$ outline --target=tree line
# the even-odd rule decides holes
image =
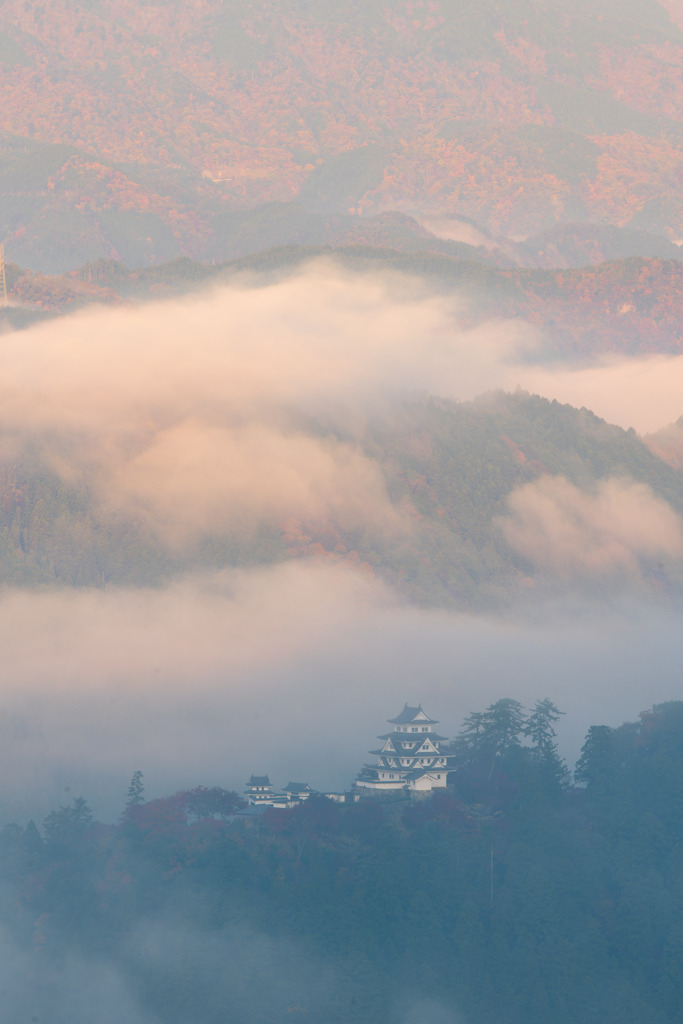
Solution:
[[[428,1005],[442,1019],[484,1024],[671,1024],[679,1020],[683,981],[683,701],[658,705],[621,727],[591,726],[572,777],[556,748],[555,727],[561,711],[547,698],[528,709],[509,697],[467,717],[451,748],[457,767],[448,788],[421,799],[394,802],[368,799],[342,806],[317,796],[289,810],[271,809],[256,817],[236,814],[244,802],[231,791],[200,787],[162,799],[146,800],[142,772],[134,773],[118,823],[99,824],[83,796],[49,814],[42,826],[6,826],[0,834],[0,869],[6,893],[4,923],[41,976],[67,955],[113,966],[147,1015],[170,1024],[285,1021],[298,1014],[322,1024],[377,1024],[400,1010],[407,1021],[419,1020],[417,1007]]]

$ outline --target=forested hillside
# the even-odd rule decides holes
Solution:
[[[1,1024],[650,1024],[679,1024],[683,1018],[683,706],[679,699],[683,585],[683,0],[1,0],[0,11],[0,1013]],[[449,785],[426,794],[360,792],[360,723],[408,697],[461,724],[446,752]],[[315,792],[290,808],[247,806],[238,791],[252,771],[280,771],[320,787],[350,787],[343,802]],[[593,720],[573,771],[563,758]]]
[[[624,242],[642,255],[683,235],[680,181],[683,40],[679,8],[651,0],[579,2],[570,7],[545,0],[404,0],[390,5],[343,0],[323,6],[310,2],[195,0],[45,0],[38,4],[5,0],[0,17],[0,84],[4,101],[0,150],[0,227],[13,259],[39,270],[65,270],[97,257],[113,257],[137,266],[184,255],[222,259],[241,254],[239,211],[260,207],[261,243],[246,245],[253,251],[284,242],[332,242],[312,213],[363,217],[388,210],[457,216],[461,220],[442,227],[446,237],[468,241],[473,233],[506,240],[537,235],[560,225],[590,224],[632,232]],[[557,237],[528,250],[535,258],[565,261],[579,240],[580,262],[590,262],[592,247],[615,256],[612,233],[586,241],[578,231],[564,246]],[[357,240],[370,245],[377,226],[337,222],[332,233],[355,232]],[[299,199],[304,212],[263,207]]]
[[[425,1019],[482,1024],[672,1024],[679,1019],[683,953],[680,849],[683,772],[683,704],[660,704],[620,728],[590,727],[572,786],[552,739],[559,711],[545,699],[528,710],[506,698],[467,718],[454,745],[458,765],[448,789],[421,800],[383,802],[370,798],[342,806],[316,796],[292,810],[270,810],[257,819],[232,817],[242,803],[234,792],[199,788],[145,803],[143,778],[136,772],[121,819],[113,826],[98,825],[85,797],[78,797],[36,824],[6,826],[0,834],[5,954],[14,968],[4,981],[4,1004],[16,1019],[47,1016],[58,1024],[84,1020],[99,999],[126,1020],[172,1024],[283,1021],[301,1017],[316,1023],[381,1024],[389,1015],[411,1024]]]
[[[535,590],[553,589],[559,579],[609,591],[634,587],[640,593],[676,601],[683,595],[683,564],[673,548],[640,546],[637,535],[619,535],[626,554],[592,567],[571,555],[553,555],[540,549],[554,543],[555,521],[534,522],[540,550],[530,549],[519,534],[530,511],[510,506],[511,493],[524,494],[525,487],[568,519],[576,544],[593,542],[592,503],[615,500],[636,515],[648,517],[664,507],[683,515],[683,475],[652,453],[634,432],[611,426],[589,412],[521,393],[510,395],[500,393],[472,402],[455,403],[436,399],[407,402],[389,417],[370,419],[361,438],[337,428],[334,439],[350,445],[377,466],[393,507],[411,526],[405,532],[384,532],[368,520],[351,528],[337,519],[307,520],[268,518],[255,522],[252,534],[208,527],[189,547],[169,547],[142,515],[132,518],[100,502],[88,483],[70,483],[29,449],[20,459],[6,460],[1,470],[0,571],[3,583],[24,586],[154,585],[190,569],[267,564],[289,558],[315,557],[360,564],[418,603],[477,609],[503,606]],[[311,437],[330,437],[330,428],[311,419],[296,424]]]

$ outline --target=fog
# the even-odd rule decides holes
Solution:
[[[611,357],[596,361],[592,366],[576,367],[566,365],[556,371],[548,368],[534,367],[520,373],[518,382],[524,389],[580,407],[587,407],[601,417],[626,429],[633,427],[640,435],[655,431],[677,420],[683,413],[683,355],[650,355],[642,358],[627,358]]]
[[[614,570],[625,570],[638,575],[640,558],[679,558],[683,553],[683,523],[667,503],[655,495],[648,486],[631,481],[609,478],[599,482],[594,493],[586,493],[563,478],[545,475],[512,491],[509,500],[510,515],[499,521],[508,541],[517,551],[536,565],[554,570],[564,576],[601,575]]]
[[[49,1021],[62,1024],[119,1024],[123,1019],[128,1024],[158,1024],[158,1018],[143,1011],[119,969],[111,962],[90,961],[66,951],[58,961],[42,958],[37,965],[35,955],[22,947],[3,929],[0,933],[0,987],[6,1020]]]
[[[41,814],[83,792],[102,818],[113,820],[121,810],[132,771],[143,770],[150,798],[203,783],[242,790],[249,774],[269,773],[276,786],[293,779],[321,789],[348,789],[388,719],[408,703],[421,702],[447,735],[455,734],[465,715],[507,695],[529,704],[547,695],[565,711],[560,737],[563,751],[573,762],[590,723],[619,724],[653,703],[680,696],[679,627],[676,616],[626,605],[608,612],[600,606],[528,610],[505,620],[412,608],[376,580],[346,566],[301,562],[245,573],[224,572],[181,581],[161,590],[73,591],[54,593],[7,593],[0,599],[1,687],[4,712],[0,729],[5,819]]]
[[[323,957],[312,958],[308,949],[260,932],[242,923],[217,929],[195,930],[180,918],[139,919],[118,957],[88,956],[75,948],[40,952],[40,926],[51,922],[40,922],[34,950],[23,948],[6,930],[0,930],[0,981],[5,1019],[68,1024],[158,1024],[166,1018],[163,1004],[158,1014],[145,1007],[147,991],[164,980],[165,1001],[191,1002],[193,1018],[215,1019],[219,1013],[240,1020],[257,1022],[276,1012],[320,1013],[330,1001],[348,998],[336,968]]]
[[[683,390],[683,356],[596,363],[589,367],[542,363],[542,337],[522,321],[495,321],[466,329],[467,297],[430,295],[422,282],[396,274],[358,276],[320,261],[292,278],[258,288],[249,279],[185,299],[111,311],[91,310],[4,337],[0,351],[0,428],[4,457],[17,457],[28,444],[68,481],[84,480],[108,512],[145,519],[169,545],[183,545],[204,532],[248,531],[256,521],[280,521],[289,517],[353,528],[367,522],[375,529],[403,532],[410,527],[388,500],[376,465],[355,448],[329,435],[340,422],[349,436],[365,417],[388,412],[396,399],[417,392],[468,400],[492,388],[521,389],[589,408],[610,421],[645,432],[659,429],[680,416]],[[319,424],[312,434],[311,417]]]
[[[182,903],[176,909],[176,916],[140,917],[115,957],[103,957],[102,951],[86,956],[81,949],[40,950],[42,925],[50,926],[49,919],[38,923],[33,950],[21,945],[4,929],[0,929],[0,988],[6,1020],[81,1024],[159,1024],[181,1005],[190,1007],[191,1020],[233,1019],[250,1022],[279,1018],[283,1014],[324,1020],[328,1011],[356,1003],[354,979],[349,964],[322,952],[313,955],[309,946],[257,930],[244,919],[246,909],[233,901],[228,922],[219,929],[193,927],[183,915]],[[417,1024],[427,1018],[438,1024],[463,1024],[463,1018],[453,1008],[425,995],[402,991],[397,996],[394,1012],[401,1024]],[[146,1003],[156,1004],[158,1012],[150,1011]]]
[[[573,762],[589,724],[622,722],[654,702],[679,697],[678,624],[672,612],[619,600],[594,604],[561,585],[551,607],[526,602],[501,618],[413,608],[368,572],[329,559],[188,576],[156,589],[4,591],[0,594],[2,818],[25,820],[83,793],[103,820],[118,816],[132,771],[143,770],[149,797],[205,783],[241,790],[249,774],[268,772],[277,786],[292,778],[322,789],[347,789],[385,723],[405,702],[421,702],[451,736],[467,713],[508,695],[529,703],[547,695],[563,709],[561,749]],[[172,547],[208,531],[249,532],[258,521],[294,518],[336,522],[400,538],[412,529],[406,516],[391,502],[375,463],[351,443],[332,438],[329,425],[343,421],[348,433],[369,414],[389,413],[394,400],[416,390],[465,400],[491,388],[519,386],[589,407],[623,425],[645,431],[679,417],[675,394],[683,394],[683,360],[664,357],[579,368],[541,363],[542,339],[524,323],[496,322],[465,330],[466,296],[434,297],[417,281],[392,275],[360,278],[322,262],[285,281],[257,288],[247,280],[183,300],[105,312],[89,311],[3,337],[0,349],[0,422],[4,459],[18,459],[27,447],[65,478],[85,480],[103,506],[122,515],[144,517]],[[512,494],[499,526],[515,550],[560,580],[638,574],[639,559],[683,556],[683,527],[671,508],[643,484],[608,478],[589,494],[560,478],[542,477]]]
[[[376,465],[352,447],[326,435],[340,420],[352,432],[355,419],[387,410],[394,399],[414,390],[433,391],[444,383],[447,392],[467,398],[487,388],[500,362],[532,344],[532,330],[512,323],[489,324],[470,331],[460,327],[463,302],[428,296],[420,282],[394,276],[358,278],[323,264],[313,266],[294,279],[259,288],[244,284],[203,293],[189,299],[115,311],[90,311],[4,338],[0,353],[0,430],[9,456],[31,442],[45,462],[68,480],[85,479],[107,508],[146,518],[170,544],[183,543],[204,530],[247,530],[255,519],[297,518],[356,526],[362,521],[384,530],[405,530],[407,525],[389,503]],[[319,434],[302,431],[301,417],[320,419]]]

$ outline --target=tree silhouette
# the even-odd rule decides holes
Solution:
[[[142,771],[136,770],[132,776],[127,795],[126,806],[131,807],[138,806],[144,803],[144,783]]]

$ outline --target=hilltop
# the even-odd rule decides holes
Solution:
[[[682,703],[659,704],[618,728],[591,725],[575,772],[581,788],[568,786],[568,770],[556,753],[552,729],[540,731],[550,701],[537,702],[533,746],[520,743],[523,705],[509,698],[468,716],[458,739],[459,763],[452,786],[420,801],[393,804],[370,800],[340,805],[316,795],[291,810],[269,809],[255,824],[232,814],[242,803],[234,791],[201,787],[146,801],[139,771],[119,823],[100,825],[84,796],[48,813],[42,826],[10,824],[0,830],[0,873],[6,893],[5,946],[14,969],[6,982],[6,998],[19,1020],[34,1015],[79,1022],[84,999],[113,1006],[120,1019],[221,1024],[226,1018],[244,1024],[305,1018],[313,1024],[382,1024],[400,1002],[407,1024],[425,1020],[520,1024],[672,1024],[679,1019],[681,983],[680,788],[683,780]]]

